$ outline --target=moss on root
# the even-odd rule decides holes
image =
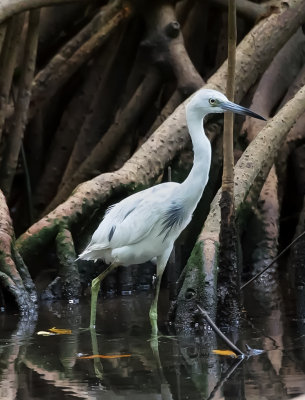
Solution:
[[[206,245],[205,241],[198,240],[195,245],[185,268],[184,281],[177,300],[177,305],[175,315],[175,325],[177,330],[186,332],[196,329],[198,318],[197,305],[200,305],[208,311],[212,318],[215,316],[216,298],[216,278],[214,274],[210,275],[207,268],[212,260],[207,260],[205,254],[204,249]],[[213,263],[217,262],[218,256],[218,244],[214,242],[214,252]]]

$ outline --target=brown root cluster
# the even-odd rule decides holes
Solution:
[[[110,2],[54,0],[2,1],[0,8],[0,206],[0,300],[6,308],[13,297],[21,313],[35,308],[37,297],[36,290],[45,297],[78,298],[92,275],[104,266],[98,264],[89,272],[79,267],[75,260],[100,220],[107,206],[136,191],[168,179],[167,166],[171,167],[173,180],[181,181],[191,168],[192,156],[185,118],[184,102],[200,87],[210,87],[225,93],[227,72],[227,1],[114,0]],[[233,245],[237,243],[251,256],[245,259],[257,268],[267,259],[274,257],[278,249],[281,215],[289,216],[289,195],[287,189],[292,168],[294,173],[293,190],[300,195],[295,203],[300,217],[294,224],[299,232],[304,225],[304,125],[305,39],[301,26],[305,18],[305,0],[296,0],[288,5],[240,0],[236,2],[237,11],[238,43],[236,51],[235,82],[235,101],[246,105],[271,120],[268,125],[248,118],[243,125],[235,119],[235,199],[238,228]],[[182,329],[192,329],[196,324],[195,308],[199,303],[215,317],[217,306],[217,279],[220,224],[219,191],[222,168],[222,119],[213,117],[207,121],[205,128],[214,148],[209,182],[192,223],[177,242],[175,256],[167,279],[176,298],[171,316]],[[259,238],[248,237],[246,226],[261,234]]]

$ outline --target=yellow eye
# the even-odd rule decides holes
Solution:
[[[216,100],[214,98],[210,98],[209,101],[210,105],[213,105],[211,106],[216,105]]]

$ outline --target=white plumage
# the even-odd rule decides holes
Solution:
[[[179,184],[175,183],[167,183],[152,187],[132,195],[111,207],[106,213],[103,220],[93,235],[91,241],[85,250],[79,257],[86,260],[98,259],[102,259],[108,264],[115,261],[122,265],[128,265],[138,263],[143,263],[163,254],[172,241],[172,235],[167,235],[166,223],[168,207],[174,197],[179,196]],[[177,224],[173,228],[178,236],[183,224]],[[182,204],[181,199],[176,199],[177,204]]]
[[[119,265],[141,264],[154,258],[157,260],[157,278],[156,295],[150,311],[150,316],[153,334],[157,335],[157,301],[162,275],[176,239],[189,222],[207,183],[211,160],[211,145],[204,132],[203,125],[203,118],[210,113],[221,113],[226,110],[249,115],[259,119],[263,118],[249,110],[231,102],[222,94],[214,90],[202,89],[193,96],[186,107],[186,119],[194,150],[194,162],[190,174],[182,184],[171,182],[163,183],[134,194],[124,199],[108,209],[103,219],[85,250],[79,255],[79,259],[90,260],[102,259],[111,266],[92,281],[91,327],[95,326],[96,302],[101,280],[112,270]]]

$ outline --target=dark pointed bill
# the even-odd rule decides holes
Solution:
[[[251,117],[266,121],[266,119],[258,114],[257,114],[249,109],[228,101],[229,102],[224,102],[218,105],[225,111],[230,111],[234,113],[251,116]]]

